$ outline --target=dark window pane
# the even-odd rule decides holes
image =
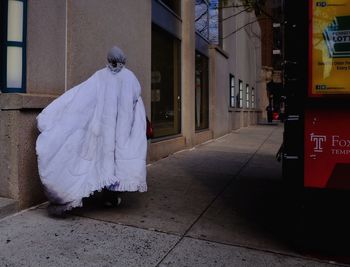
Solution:
[[[237,97],[238,102],[237,100],[238,104],[239,102],[239,108],[243,108],[243,83],[240,79],[239,82],[239,91]]]
[[[233,75],[231,73],[230,75],[230,107],[236,107],[236,102],[235,85],[235,80]]]
[[[152,61],[151,96],[152,121],[154,128],[154,137],[159,137],[177,134],[181,132],[181,110],[180,85],[181,81],[180,62],[180,57],[181,53],[180,48],[180,41],[165,31],[156,26],[152,26]]]
[[[208,58],[204,56],[197,52],[196,51],[196,55],[195,64],[196,64],[195,77],[195,127],[196,130],[205,129],[209,127],[209,96],[208,87],[209,89],[208,82]]]
[[[246,108],[250,108],[250,93],[249,86],[250,85],[246,84]]]

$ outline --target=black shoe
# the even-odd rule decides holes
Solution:
[[[119,193],[114,191],[111,191],[106,189],[104,190],[103,191],[103,205],[107,207],[117,207],[121,204],[122,200]]]
[[[50,203],[47,209],[49,216],[59,218],[66,218],[67,216],[66,205],[59,205]]]

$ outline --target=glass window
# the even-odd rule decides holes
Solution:
[[[7,48],[6,44],[7,34],[6,35],[7,29],[5,28],[6,22],[6,12],[5,12],[7,4],[5,1],[0,1],[0,90],[3,91],[6,87],[6,64],[7,66],[6,59],[6,52]]]
[[[179,0],[161,0],[159,1],[165,4],[165,5],[175,13],[180,16],[181,16],[181,1]]]
[[[196,51],[196,55],[195,64],[196,68],[195,73],[195,130],[207,129],[209,126],[209,96],[208,87],[209,89],[208,80],[208,58],[204,56]]]
[[[239,82],[239,91],[237,95],[237,101],[239,104],[239,108],[243,108],[243,83],[240,79]]]
[[[25,92],[25,84],[26,66],[25,62],[26,56],[26,20],[27,0],[6,0],[0,1],[0,88],[1,92]]]
[[[23,63],[22,56],[22,48],[20,47],[14,47],[8,46],[7,49],[7,74],[6,81],[7,88],[21,88],[22,86],[22,61]]]
[[[209,9],[209,39],[210,43],[218,45],[222,48],[222,11],[224,6],[226,5],[224,1],[215,0],[211,0],[210,2]]]
[[[221,26],[221,5],[218,0],[211,0],[213,1],[205,0],[195,0],[195,28],[197,33],[198,33],[208,41],[213,44],[220,45],[221,47],[221,31],[222,33]]]
[[[236,107],[236,101],[235,86],[235,82],[234,75],[230,74],[230,107]]]
[[[256,108],[255,99],[255,89],[256,88],[252,87],[251,94],[251,104],[252,108]]]
[[[250,108],[250,89],[248,84],[246,84],[246,108]]]
[[[195,27],[197,32],[203,37],[207,40],[209,40],[209,5],[206,0],[196,0],[195,3]]]
[[[165,31],[154,25],[152,27],[152,64],[151,69],[152,73],[151,78],[151,104],[152,122],[154,129],[154,137],[160,137],[177,134],[181,133],[181,86],[181,64],[180,59],[181,53],[180,49],[181,45],[180,41]]]
[[[23,41],[23,13],[24,3],[21,1],[17,1],[12,0],[8,1],[8,31],[7,29],[8,37],[8,41],[21,42]]]

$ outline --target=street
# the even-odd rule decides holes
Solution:
[[[281,163],[276,160],[275,156],[282,142],[283,127],[279,125],[258,125],[240,129],[220,138],[206,143],[189,150],[181,151],[148,166],[148,181],[149,189],[147,193],[122,193],[122,205],[114,209],[103,207],[100,203],[98,195],[87,200],[84,207],[72,211],[66,219],[48,218],[44,205],[27,210],[0,220],[0,266],[7,266],[344,266],[348,258],[346,252],[337,255],[305,249],[293,240],[294,222],[289,220],[289,204],[290,200],[284,190],[281,175]]]

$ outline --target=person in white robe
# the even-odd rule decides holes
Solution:
[[[82,199],[104,188],[118,192],[127,191],[132,192],[136,191],[143,192],[147,191],[146,174],[146,158],[147,150],[146,127],[146,116],[143,102],[141,96],[141,87],[135,75],[125,67],[126,57],[119,47],[113,47],[109,52],[107,57],[108,63],[106,67],[98,71],[85,81],[69,90],[55,100],[38,115],[37,120],[40,133],[36,143],[38,162],[39,175],[51,208],[56,213],[62,213],[73,208],[82,206]]]

